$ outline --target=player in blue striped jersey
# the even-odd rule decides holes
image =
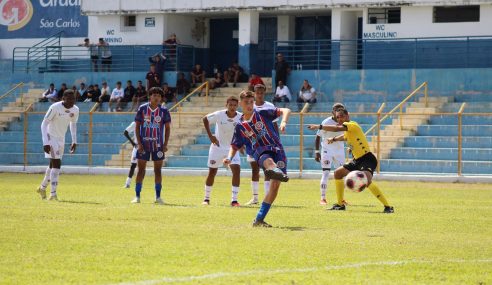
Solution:
[[[162,187],[162,180],[161,171],[170,135],[170,129],[171,117],[169,112],[165,106],[161,105],[162,98],[164,94],[162,88],[154,87],[149,90],[149,102],[140,106],[135,117],[135,132],[137,143],[137,149],[138,169],[135,188],[136,196],[132,203],[140,203],[140,194],[142,187],[142,183],[144,178],[147,161],[152,159],[154,163],[155,183],[156,198],[155,203],[160,204],[164,203],[160,196]]]

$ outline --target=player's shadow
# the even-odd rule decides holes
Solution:
[[[66,200],[60,200],[59,202],[63,203],[78,204],[89,204],[98,205],[102,205],[103,203],[98,202],[82,201]]]
[[[284,208],[299,209],[307,208],[306,206],[302,206],[288,205],[274,205],[271,207],[278,208]]]
[[[280,229],[290,231],[303,231],[307,228],[306,227],[296,226],[292,226],[290,227],[278,227],[278,229]]]
[[[374,208],[377,206],[375,205],[366,205],[354,204],[356,205],[351,204],[347,207],[354,207],[369,208]]]

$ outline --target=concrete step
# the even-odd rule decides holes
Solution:
[[[427,99],[430,104],[430,102],[437,103],[445,103],[454,102],[454,98],[453,97],[443,96],[433,97],[431,96],[427,98]],[[425,97],[419,97],[418,102],[425,102]]]

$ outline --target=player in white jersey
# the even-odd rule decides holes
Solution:
[[[70,153],[74,153],[76,148],[77,138],[76,124],[79,116],[79,108],[75,104],[76,98],[73,90],[66,90],[63,94],[62,101],[52,104],[48,110],[41,124],[43,147],[45,153],[45,157],[50,159],[49,167],[46,169],[44,178],[37,191],[40,194],[42,199],[46,199],[46,188],[51,180],[51,191],[49,200],[57,200],[57,191],[58,181],[61,165],[61,161],[64,152],[65,136],[68,126],[70,127],[72,143],[70,149]]]
[[[124,130],[124,135],[131,144],[132,144],[133,148],[131,155],[131,164],[128,176],[126,180],[124,188],[130,188],[130,186],[137,164],[137,149],[135,141],[136,141],[135,134],[135,126],[136,126],[135,122],[133,122]]]
[[[322,174],[320,185],[320,190],[321,194],[320,205],[327,205],[326,197],[326,193],[331,165],[333,164],[335,169],[341,166],[345,163],[345,154],[343,141],[339,141],[329,144],[328,143],[328,138],[335,137],[343,134],[343,132],[333,132],[321,130],[318,130],[315,142],[315,159],[317,162],[321,162]],[[345,109],[344,105],[340,103],[335,103],[332,108],[332,112],[333,116],[326,118],[320,125],[339,125],[340,123],[336,121],[335,114],[338,109]],[[319,149],[321,143],[321,154]]]
[[[217,173],[219,165],[222,165],[223,159],[227,158],[231,144],[232,138],[236,124],[239,122],[242,115],[237,109],[239,101],[237,97],[231,96],[226,99],[226,105],[227,109],[217,111],[209,114],[203,118],[203,122],[211,143],[209,150],[208,163],[209,170],[205,185],[205,197],[202,205],[209,205],[210,201],[210,194],[214,183],[214,179]],[[236,207],[241,206],[237,201],[237,196],[239,192],[240,176],[240,160],[239,153],[235,153],[237,154],[232,158],[230,166],[232,173],[232,191],[231,206]],[[215,124],[215,133],[212,135],[210,128],[210,124]]]
[[[258,194],[259,190],[259,185],[260,171],[259,167],[254,158],[248,155],[247,160],[250,164],[252,171],[251,185],[253,197],[246,205],[250,205],[259,204]],[[255,100],[254,110],[257,111],[263,110],[276,109],[275,105],[269,102],[264,99],[266,88],[263,84],[258,84],[254,86]],[[270,188],[270,178],[265,177],[264,183],[264,187],[265,197],[268,193]],[[278,126],[277,124],[278,118],[273,121],[275,129],[278,130]]]

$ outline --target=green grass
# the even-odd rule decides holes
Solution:
[[[107,284],[153,280],[161,280],[142,284],[178,283],[183,284],[324,284],[344,283],[385,284],[447,283],[460,284],[492,284],[492,186],[485,184],[463,184],[396,182],[379,182],[380,187],[396,210],[395,214],[381,214],[382,206],[369,192],[347,193],[346,198],[352,205],[344,212],[329,212],[319,205],[318,180],[293,180],[281,186],[280,193],[266,220],[275,226],[270,229],[250,227],[258,208],[254,207],[230,208],[230,178],[218,177],[212,195],[212,204],[208,207],[201,206],[204,177],[164,177],[163,196],[168,205],[162,206],[153,205],[153,177],[147,178],[142,195],[142,205],[132,205],[133,191],[121,189],[125,176],[105,176],[61,175],[58,193],[61,202],[41,201],[35,191],[43,175],[0,174],[2,199],[0,210],[0,284]],[[249,181],[244,179],[239,201],[245,203],[250,197]],[[334,198],[334,186],[331,180],[328,192],[331,203]]]

